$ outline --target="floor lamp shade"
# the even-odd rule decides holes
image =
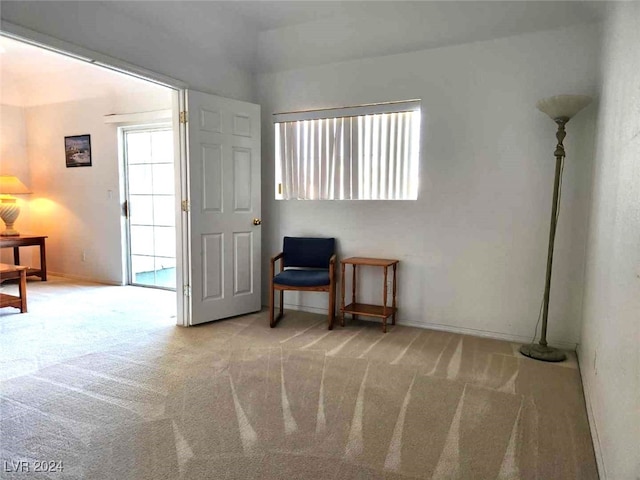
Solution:
[[[566,360],[566,353],[547,345],[547,327],[551,277],[553,261],[554,245],[560,199],[561,177],[564,163],[565,153],[563,142],[566,135],[565,124],[575,115],[590,103],[591,97],[580,95],[559,95],[541,100],[536,104],[538,109],[549,116],[558,126],[556,134],[557,143],[554,155],[556,159],[555,177],[550,228],[545,286],[542,313],[542,326],[539,344],[533,343],[521,346],[520,351],[523,355],[539,360],[555,362]]]
[[[538,101],[536,105],[538,109],[546,114],[553,120],[562,119],[566,119],[565,123],[591,102],[591,97],[582,95],[558,95]]]
[[[27,187],[15,176],[2,175],[0,178],[0,217],[5,224],[6,228],[0,235],[3,236],[18,236],[20,233],[16,231],[13,226],[19,215],[20,209],[15,197],[12,195],[19,194],[27,194],[31,193]]]

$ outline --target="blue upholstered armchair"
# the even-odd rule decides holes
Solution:
[[[329,293],[328,330],[332,329],[335,316],[335,294],[336,290],[335,277],[335,238],[284,237],[283,246],[283,251],[271,258],[270,269],[270,298],[269,302],[270,314],[270,325],[272,329],[283,315],[283,298],[285,290],[302,291],[316,291]],[[280,291],[279,300],[279,313],[276,318],[274,314],[276,289]],[[275,272],[275,263],[280,260],[279,274]]]

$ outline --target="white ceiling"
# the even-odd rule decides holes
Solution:
[[[334,18],[344,15],[349,11],[362,11],[365,3],[372,2],[354,1],[301,0],[295,1],[270,1],[266,0],[260,1],[231,1],[216,1],[215,5],[222,11],[232,13],[250,23],[260,31],[271,30],[284,27],[306,23],[325,18]]]
[[[523,18],[514,18],[513,5],[520,5],[520,12],[539,10],[541,14],[534,21],[538,29],[546,29],[545,24],[572,23],[585,20],[591,21],[601,17],[606,2],[576,0],[562,1],[540,0],[516,0],[506,1],[484,0],[429,0],[415,1],[393,0],[253,0],[177,1],[129,1],[109,0],[102,4],[137,17],[153,17],[153,21],[173,20],[185,13],[196,22],[215,22],[222,15],[233,21],[243,21],[261,32],[328,19],[338,20],[345,17],[356,19],[373,15],[381,18],[391,13],[404,18],[417,17],[425,22],[424,35],[429,36],[429,19],[435,15],[440,20],[446,20],[449,27],[456,29],[472,29],[480,23],[471,10],[474,6],[508,23],[515,22],[524,27]],[[162,12],[170,12],[173,18],[169,18]]]
[[[342,12],[335,15],[327,15],[312,21],[260,32],[256,71],[275,71],[384,55],[388,55],[475,42],[595,22],[601,18],[603,10],[596,2],[564,1],[477,1],[473,2],[453,1],[427,2],[355,2],[342,2]]]
[[[37,47],[0,36],[0,104],[25,107],[63,102],[88,98],[94,98],[159,90],[163,88],[142,80]]]
[[[243,24],[257,31],[264,31],[313,21],[321,18],[336,17],[344,14],[346,8],[360,10],[367,2],[359,1],[311,0],[291,0],[283,1],[261,0],[229,0],[169,1],[163,0],[135,1],[108,0],[99,2],[102,6],[133,17],[170,28],[183,28],[185,18],[190,21],[190,30],[195,31],[207,26],[223,24]]]
[[[195,48],[221,50],[230,61],[248,72],[261,73],[460,44],[600,21],[606,13],[606,2],[588,1],[332,1],[303,0],[293,1],[233,1],[113,1],[94,2],[97,7],[122,14],[182,40]],[[0,44],[6,51],[0,55],[1,103],[26,106],[107,95],[125,90],[131,91],[148,86],[145,82],[1,37]]]
[[[605,14],[608,2],[572,0],[568,1],[540,1],[522,0],[500,1],[487,0],[471,1],[450,0],[438,1],[327,1],[307,0],[287,1],[260,0],[188,1],[116,1],[101,2],[102,6],[155,26],[197,44],[223,48],[231,61],[241,68],[255,73],[287,69],[473,42],[600,21]],[[211,31],[218,35],[216,45],[211,45]]]

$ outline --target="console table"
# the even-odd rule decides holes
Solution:
[[[27,267],[16,265],[11,265],[0,263],[0,280],[18,278],[19,282],[18,288],[20,292],[18,296],[0,293],[0,307],[14,307],[19,309],[21,313],[27,313],[26,279],[26,275]]]
[[[27,267],[26,274],[28,276],[36,276],[40,277],[42,281],[47,281],[46,255],[45,242],[47,236],[25,235],[21,235],[17,236],[0,236],[0,248],[13,248],[14,264],[19,266],[20,262],[20,257],[19,248],[26,246],[38,246],[40,254],[40,268]]]
[[[344,317],[345,313],[350,313],[355,320],[359,315],[381,318],[383,323],[383,332],[386,333],[387,329],[387,318],[392,316],[392,325],[395,325],[397,311],[396,294],[397,266],[400,260],[360,257],[352,257],[341,260],[341,272],[342,276],[341,287],[341,323],[344,327]],[[365,266],[382,267],[384,272],[382,305],[374,305],[357,303],[357,266]],[[352,265],[352,301],[349,305],[345,306],[345,269],[346,265]],[[388,270],[391,266],[393,271],[392,292],[392,305],[387,307],[388,286],[387,288]]]

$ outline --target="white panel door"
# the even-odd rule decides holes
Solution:
[[[260,280],[261,256],[261,226],[254,224],[254,219],[259,220],[261,212],[260,173],[260,106],[193,91],[187,91],[187,123],[190,195],[191,305],[191,325],[257,311],[261,308]]]

